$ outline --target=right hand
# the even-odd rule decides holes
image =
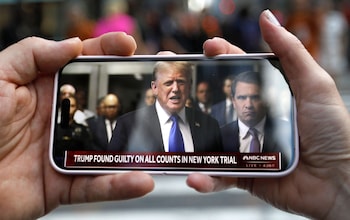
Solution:
[[[213,192],[236,186],[249,191],[250,193],[283,210],[319,219],[347,219],[350,213],[348,206],[350,198],[350,117],[333,80],[315,61],[297,38],[280,26],[271,22],[271,13],[265,10],[260,17],[260,24],[263,37],[273,51],[279,58],[296,99],[298,128],[300,137],[300,160],[296,169],[291,174],[281,178],[241,178],[211,177],[197,173],[189,175],[186,184],[201,192]],[[204,47],[206,56],[212,56],[220,54],[243,53],[240,49],[219,38],[215,38],[205,42]]]

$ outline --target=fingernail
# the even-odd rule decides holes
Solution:
[[[272,12],[268,9],[266,10],[265,11],[265,15],[270,22],[277,26],[281,26],[281,25],[277,19]]]
[[[81,41],[79,37],[72,37],[74,38],[70,38],[62,40],[61,42],[63,42],[68,43],[66,42],[71,43],[76,43],[77,41]]]

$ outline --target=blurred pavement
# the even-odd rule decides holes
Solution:
[[[154,191],[143,198],[125,201],[115,202],[108,202],[67,206],[62,206],[40,220],[77,219],[82,219],[86,220],[101,219],[107,220],[112,219],[131,219],[154,220],[188,220],[200,219],[203,220],[227,220],[237,218],[244,220],[261,220],[265,219],[274,220],[278,220],[282,219],[287,220],[306,219],[283,212],[270,206],[258,199],[241,190],[233,189],[218,193],[208,194],[200,194],[187,187],[185,182],[186,178],[182,176],[155,176],[156,187]]]

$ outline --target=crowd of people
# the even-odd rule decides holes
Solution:
[[[89,150],[104,151],[112,136],[112,134],[117,122],[117,118],[121,113],[121,104],[119,98],[116,94],[108,94],[98,99],[96,105],[95,111],[87,110],[85,105],[81,105],[80,101],[77,97],[77,93],[75,87],[69,84],[65,84],[60,87],[59,106],[57,113],[57,124],[55,134],[55,156],[62,158],[65,150]]]
[[[268,1],[248,1],[242,2],[218,0],[213,2],[211,6],[195,12],[188,9],[187,1],[146,1],[140,2],[133,0],[107,0],[103,1],[66,1],[55,5],[57,11],[64,14],[60,23],[53,25],[55,17],[44,18],[50,13],[43,13],[45,3],[20,4],[9,7],[14,11],[13,16],[1,29],[0,45],[4,47],[25,37],[33,35],[48,37],[56,39],[70,37],[78,37],[83,40],[88,38],[95,37],[110,31],[122,31],[134,36],[138,46],[136,54],[153,54],[159,51],[168,50],[177,53],[202,53],[202,43],[207,39],[216,36],[224,38],[248,52],[266,51],[266,45],[262,42],[258,20],[259,11],[265,8],[272,8],[281,23],[301,40],[315,59],[335,77],[347,70],[347,65],[349,58],[348,36],[350,19],[350,5],[347,0],[340,1],[324,0],[320,1],[292,0],[276,3]],[[49,28],[50,24],[57,29]]]
[[[118,117],[125,113],[122,108],[121,100],[117,94],[111,93],[99,98],[96,103],[96,110],[89,110],[86,105],[86,96],[80,95],[86,92],[80,88],[76,89],[75,85],[69,84],[65,84],[60,87],[58,101],[57,120],[57,124],[55,136],[55,156],[62,158],[65,150],[84,150],[105,151],[107,150],[107,146],[111,139],[113,131],[116,126]],[[151,88],[145,90],[142,99],[138,105],[138,107],[150,106],[155,103],[155,97]]]

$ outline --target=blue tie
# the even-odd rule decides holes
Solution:
[[[170,131],[169,140],[169,152],[184,152],[184,144],[183,139],[178,123],[179,116],[175,114],[170,117],[173,123]]]

